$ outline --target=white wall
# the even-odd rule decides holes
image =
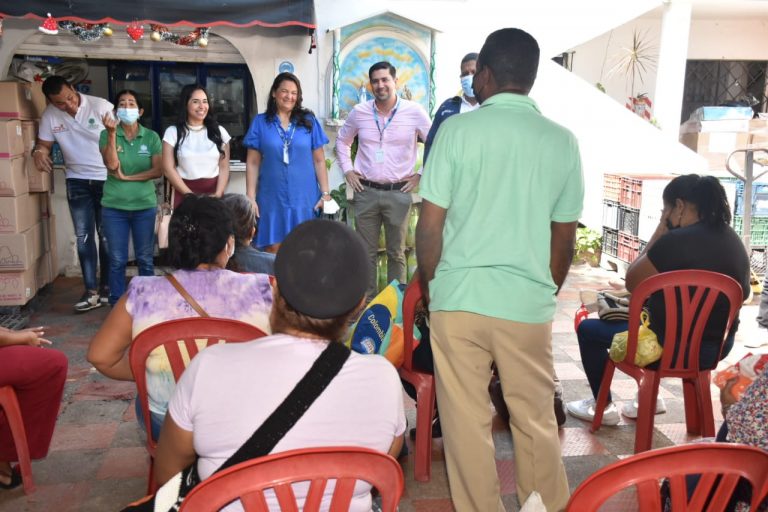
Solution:
[[[727,20],[693,19],[689,41],[688,60],[759,60],[768,61],[768,18],[748,19],[739,18]],[[660,17],[641,17],[624,24],[585,43],[573,48],[574,56],[573,72],[591,84],[602,81],[608,95],[623,105],[630,93],[628,80],[622,75],[608,76],[608,72],[622,52],[622,48],[631,45],[634,30],[647,34],[658,55],[661,24]],[[635,94],[646,92],[652,100],[656,98],[656,68],[648,70],[643,83],[636,82]],[[604,71],[601,78],[601,71],[604,67]]]
[[[662,0],[634,0],[630,2],[619,2],[611,0],[539,0],[532,2],[482,0],[315,0],[318,29],[318,49],[323,57],[319,60],[325,66],[329,62],[332,52],[332,36],[328,31],[386,11],[391,11],[440,31],[436,37],[436,69],[435,73],[436,97],[438,103],[455,94],[459,87],[458,72],[461,57],[471,51],[479,51],[486,37],[495,30],[506,27],[518,27],[526,30],[536,37],[541,47],[543,59],[548,59],[649,11],[660,5]],[[328,102],[325,112],[331,111]]]

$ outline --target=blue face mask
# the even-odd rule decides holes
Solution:
[[[474,92],[472,87],[473,79],[473,75],[468,75],[461,77],[461,83],[463,94],[467,97],[474,98]]]
[[[129,125],[134,124],[138,120],[140,116],[138,108],[118,108],[116,112],[118,119],[122,122]]]

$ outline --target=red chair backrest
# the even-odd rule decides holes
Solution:
[[[146,379],[146,361],[151,352],[162,345],[165,349],[175,380],[179,379],[189,361],[199,352],[197,340],[206,340],[206,346],[223,343],[250,341],[267,335],[262,330],[250,324],[232,319],[191,317],[162,322],[146,329],[137,335],[130,346],[129,355],[129,362],[137,387],[137,398],[140,402],[144,416],[146,432],[151,433],[151,421],[149,412]],[[186,362],[179,344],[185,347],[188,357]],[[149,446],[155,446],[148,434]]]
[[[637,345],[638,326],[644,304],[653,293],[662,292],[664,297],[666,326],[663,338],[665,346],[660,363],[659,370],[668,375],[685,374],[699,371],[699,355],[703,332],[718,296],[723,295],[729,303],[729,314],[719,341],[719,351],[722,352],[723,344],[737,316],[743,300],[741,286],[732,278],[723,274],[700,270],[681,270],[662,273],[650,277],[639,284],[632,294],[629,312],[629,326],[635,326],[629,329],[625,361],[634,361]]]
[[[574,331],[578,331],[578,327],[582,321],[588,318],[589,312],[584,304],[581,305],[577,310],[574,316]]]
[[[269,512],[263,491],[269,489],[274,491],[282,511],[298,511],[292,483],[305,482],[310,484],[302,511],[307,512],[319,511],[324,491],[329,480],[335,480],[335,487],[329,512],[348,512],[356,481],[361,480],[366,481],[378,490],[382,498],[382,511],[395,512],[404,488],[404,477],[399,463],[389,455],[365,448],[353,447],[327,447],[286,451],[239,464],[213,475],[201,483],[185,498],[179,512],[204,512],[217,511],[234,500],[240,499],[245,512]]]
[[[757,510],[756,504],[761,502],[768,490],[768,452],[749,446],[725,443],[702,443],[672,447],[643,452],[602,468],[583,481],[573,493],[565,511],[580,512],[596,511],[612,496],[633,485],[637,486],[636,498],[640,511],[661,511],[660,479],[667,478],[670,485],[671,509],[677,511],[722,511],[728,503],[740,478],[746,478],[751,484],[753,489],[751,510]],[[690,500],[686,499],[686,475],[702,474]],[[704,507],[709,500],[709,508]]]
[[[423,293],[418,272],[415,271],[404,293],[402,307],[404,346],[404,357],[402,367],[409,371],[413,371],[412,363],[414,346],[413,337],[416,307],[423,298]]]

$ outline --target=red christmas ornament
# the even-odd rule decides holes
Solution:
[[[54,18],[53,18],[49,12],[46,19],[43,23],[38,29],[45,34],[54,35],[58,34],[58,24]]]
[[[143,37],[144,33],[144,29],[142,25],[136,22],[131,22],[126,29],[127,33],[134,43]]]

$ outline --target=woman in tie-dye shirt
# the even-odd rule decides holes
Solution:
[[[225,269],[227,262],[234,251],[235,242],[232,215],[226,205],[218,198],[188,195],[174,212],[169,229],[169,258],[171,265],[178,269],[173,274],[178,281],[211,317],[236,319],[253,325],[270,334],[269,317],[272,304],[272,293],[268,275],[261,274],[238,274]],[[134,380],[128,361],[128,353],[131,342],[142,330],[165,321],[199,315],[164,276],[133,277],[125,295],[117,302],[91,343],[87,359],[104,375],[119,380]],[[147,359],[147,384],[152,422],[152,435],[156,439],[175,386],[174,379],[164,350],[156,349]]]

